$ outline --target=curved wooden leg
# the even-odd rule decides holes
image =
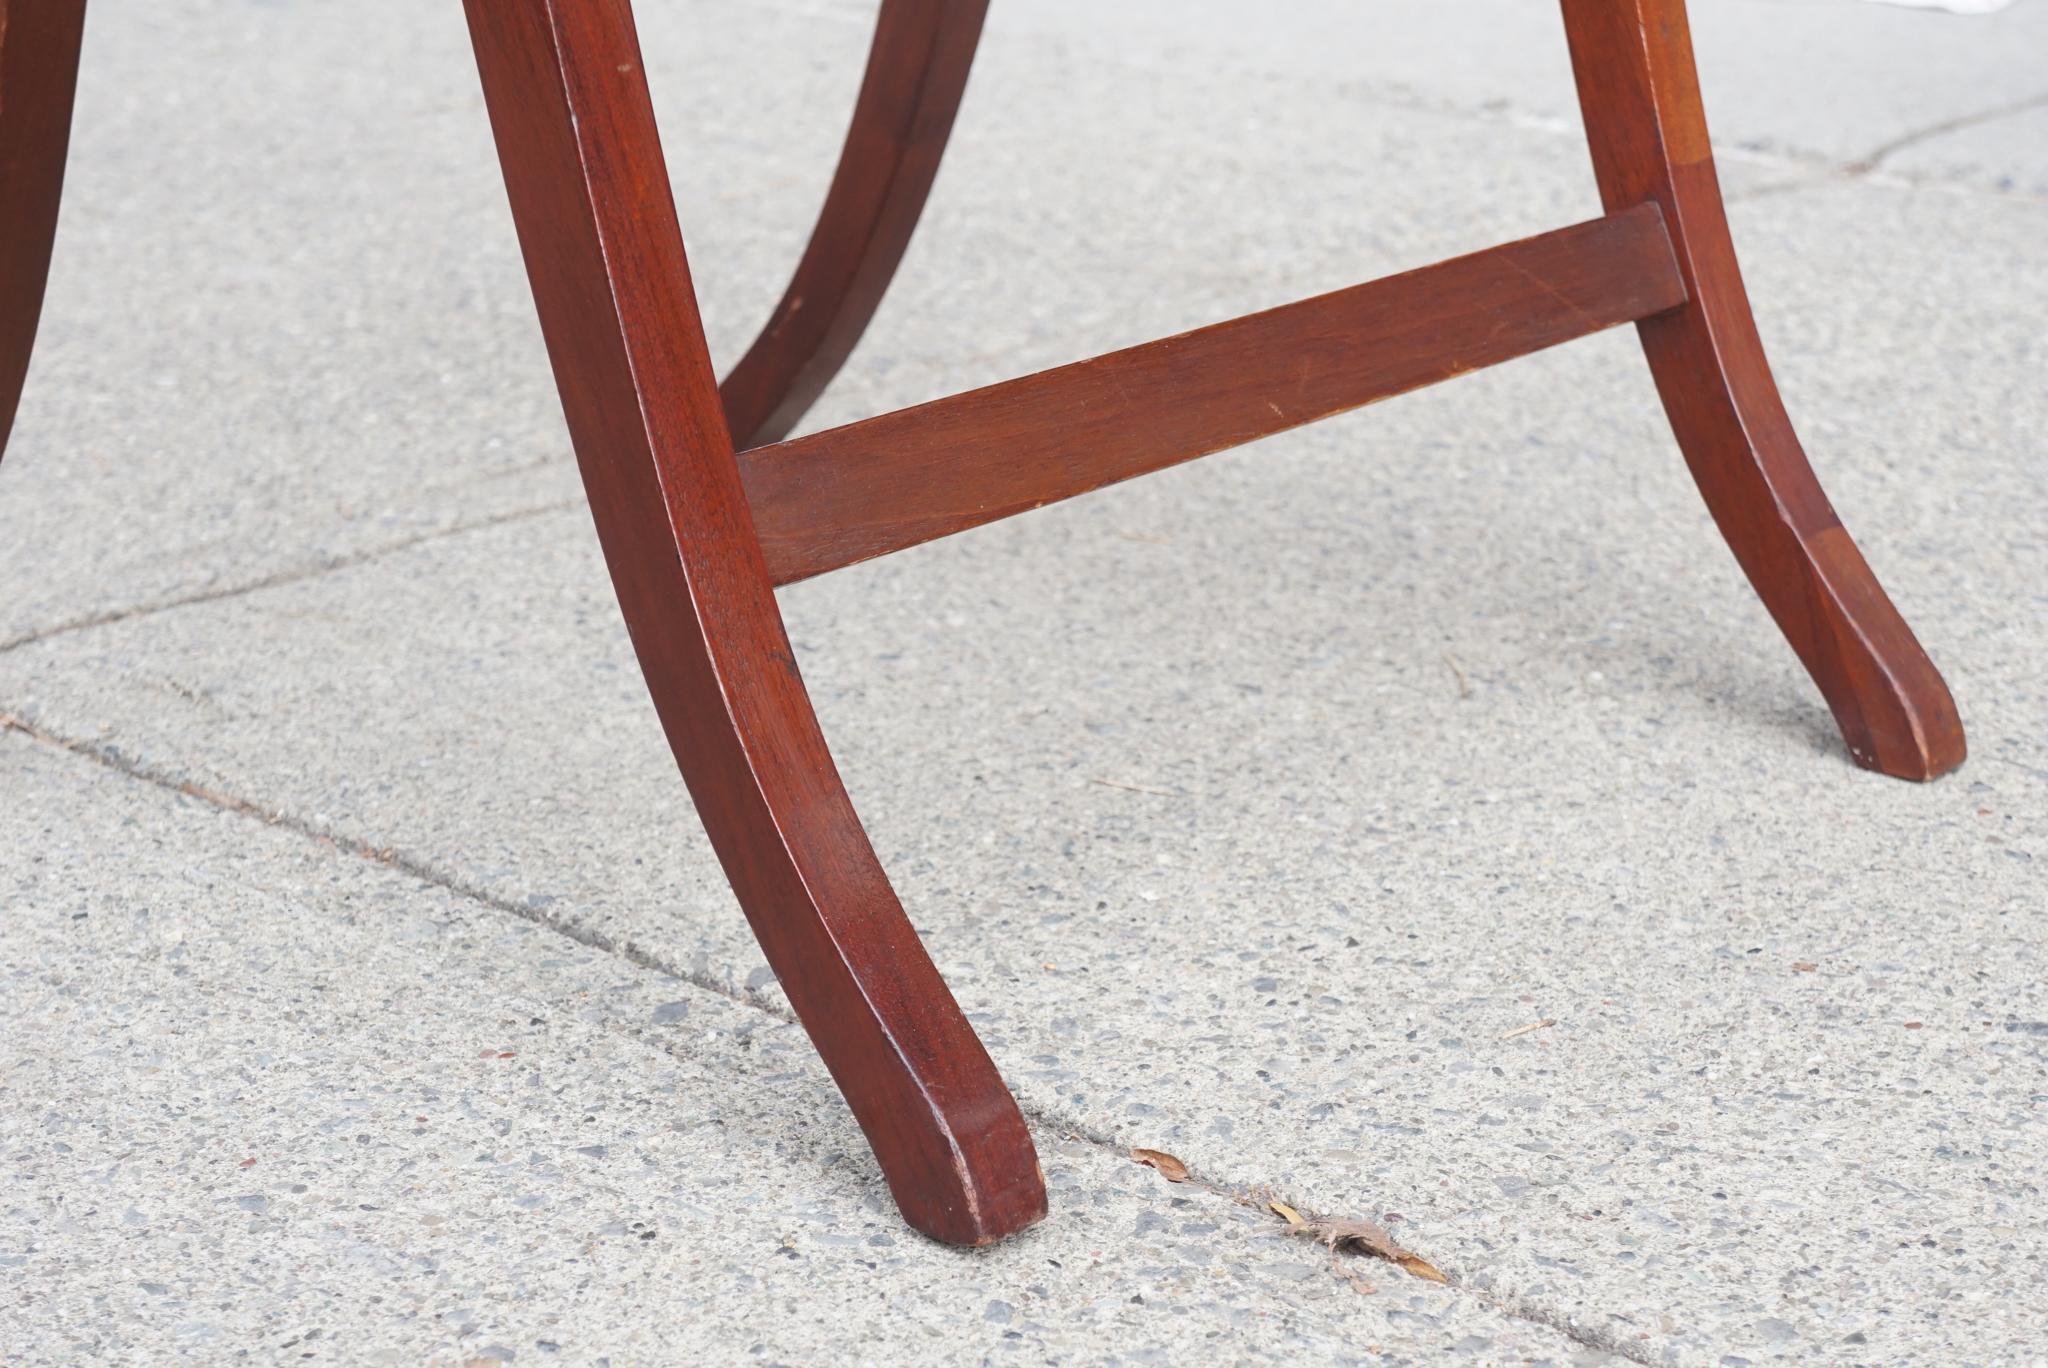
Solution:
[[[906,1219],[940,1241],[988,1243],[1043,1216],[1046,1199],[1033,1147],[1019,1110],[906,920],[836,774],[790,651],[756,538],[707,356],[627,0],[465,0],[491,120],[551,361],[615,587],[658,712],[710,838],[773,969],[868,1136]]]
[[[0,454],[4,454],[36,336],[59,206],[70,127],[85,0],[0,0]]]
[[[1730,238],[1700,100],[1683,0],[1562,0],[1582,108],[1602,197],[1610,212],[1653,200],[1663,209],[1690,297],[1685,306],[1640,322],[1640,335],[1672,426],[1710,511],[1754,586],[1827,700],[1856,762],[1910,780],[1933,778],[1959,765],[1966,754],[1963,732],[1949,691],[1831,509],[1794,434],[1761,347]]]
[[[845,362],[886,292],[920,215],[939,165],[963,93],[987,9],[987,0],[883,0],[862,87],[842,155],[815,228],[789,286],[756,340],[720,386],[730,430],[741,451],[779,440],[793,428]]]

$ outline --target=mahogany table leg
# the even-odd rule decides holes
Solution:
[[[59,206],[71,120],[85,0],[0,0],[0,454],[4,454],[27,370],[38,325]]]
[[[1691,302],[1637,325],[1667,413],[1702,495],[1743,569],[1825,697],[1856,762],[1910,780],[1930,779],[1958,766],[1965,756],[1964,734],[1949,691],[1833,512],[1794,434],[1762,349],[1731,242],[1700,99],[1683,0],[1562,0],[1582,108],[1602,197],[1610,212],[1652,200],[1663,207]]]
[[[870,1141],[905,1218],[935,1238],[964,1245],[990,1242],[1042,1217],[1046,1199],[1032,1143],[1016,1105],[905,918],[834,769],[787,641],[748,510],[705,345],[627,0],[465,0],[512,209],[562,401],[617,594],[654,702],[705,827],[772,966]]]
[[[721,385],[730,430],[741,451],[779,440],[792,429],[846,361],[885,293],[922,212],[946,145],[986,16],[987,0],[883,0],[862,86],[838,167],[814,230],[790,284],[756,340]]]

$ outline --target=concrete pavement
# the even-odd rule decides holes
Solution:
[[[1054,1191],[1049,1223],[990,1252],[946,1252],[907,1233],[726,892],[659,737],[583,510],[520,271],[456,6],[96,5],[44,342],[0,481],[0,971],[1,1353],[19,1361],[893,1361],[2026,1362],[2048,1338],[2041,1177],[2048,1154],[2044,690],[2048,214],[2038,136],[2042,0],[1980,19],[1856,4],[1700,3],[1700,53],[1747,273],[1790,406],[1838,508],[1955,689],[1972,737],[1966,769],[1925,788],[1863,774],[1704,517],[1629,336],[1615,333],[783,593],[792,636],[839,762],[907,908],[1028,1112]],[[1237,25],[1225,7],[1087,6],[998,6],[948,165],[894,295],[813,425],[832,424],[1589,216],[1595,207],[1550,7],[1302,4],[1293,24]],[[729,361],[780,288],[830,165],[865,44],[866,5],[702,3],[640,16],[715,356]],[[1286,1240],[1262,1201],[1381,1221],[1450,1276],[1447,1289]],[[1178,1153],[1203,1185],[1170,1186],[1124,1157],[1132,1144]]]

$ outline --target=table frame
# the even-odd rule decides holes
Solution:
[[[851,353],[899,263],[935,176],[983,24],[987,0],[885,0],[842,161],[789,289],[721,388],[707,352],[628,0],[465,0],[487,105],[547,347],[611,577],[656,709],[710,839],[771,966],[868,1138],[906,1220],[942,1242],[988,1244],[1045,1215],[1044,1183],[1024,1117],[907,920],[834,768],[774,600],[776,586],[1027,510],[1620,323],[1635,322],[1676,438],[1724,538],[1833,712],[1855,762],[1904,779],[1931,779],[1962,762],[1965,738],[1948,690],[1834,514],[1794,435],[1761,347],[1733,250],[1707,136],[1682,0],[1562,0],[1603,216],[1390,278],[790,441],[787,435]],[[0,0],[0,447],[4,447],[34,340],[61,187],[85,0]]]

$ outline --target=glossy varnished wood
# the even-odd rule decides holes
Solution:
[[[747,453],[741,468],[771,578],[783,584],[1019,513],[1680,305],[1687,297],[1657,205],[1642,204],[1611,216],[1238,319]]]
[[[847,1098],[908,1221],[941,1240],[974,1245],[1003,1237],[1045,1214],[1044,1186],[1021,1114],[903,914],[833,767],[778,614],[773,586],[1038,506],[1628,320],[1635,319],[1678,441],[1723,535],[1824,695],[1859,762],[1895,775],[1930,778],[1962,761],[1964,740],[1949,693],[1844,531],[1801,453],[1767,366],[1737,268],[1707,140],[1681,0],[1562,0],[1606,218],[1407,274],[739,456],[735,450],[783,436],[847,357],[905,251],[961,97],[987,0],[885,0],[852,129],[815,234],[778,309],[720,393],[707,353],[626,0],[464,0],[519,238],[595,524],[654,705],[715,851],[789,999]],[[36,330],[61,188],[84,0],[0,0],[0,448],[4,448]]]
[[[902,1212],[915,1227],[949,1243],[984,1244],[1040,1218],[1046,1201],[1033,1147],[1017,1107],[910,927],[844,793],[799,676],[755,538],[698,318],[627,0],[466,0],[486,99],[546,341],[608,566],[651,694],[706,831],[784,989],[867,1134]]]
[[[1642,322],[1640,335],[1673,429],[1714,519],[1752,583],[1830,706],[1853,758],[1861,765],[1908,779],[1929,779],[1956,767],[1965,757],[1964,733],[1948,689],[1850,538],[1817,481],[1791,425],[1764,354],[1735,257],[1709,144],[1682,0],[1564,0],[1563,7],[1589,141],[1603,201],[1611,211],[1650,201],[1663,206],[1691,301],[1686,307]]]
[[[965,86],[987,9],[987,0],[883,0],[855,113],[824,206],[791,282],[756,340],[720,386],[730,429],[739,449],[779,440],[795,426],[847,359],[880,303],[909,242],[939,166]]]
[[[4,452],[12,427],[38,327],[63,182],[85,5],[84,0],[0,0],[0,454]]]

